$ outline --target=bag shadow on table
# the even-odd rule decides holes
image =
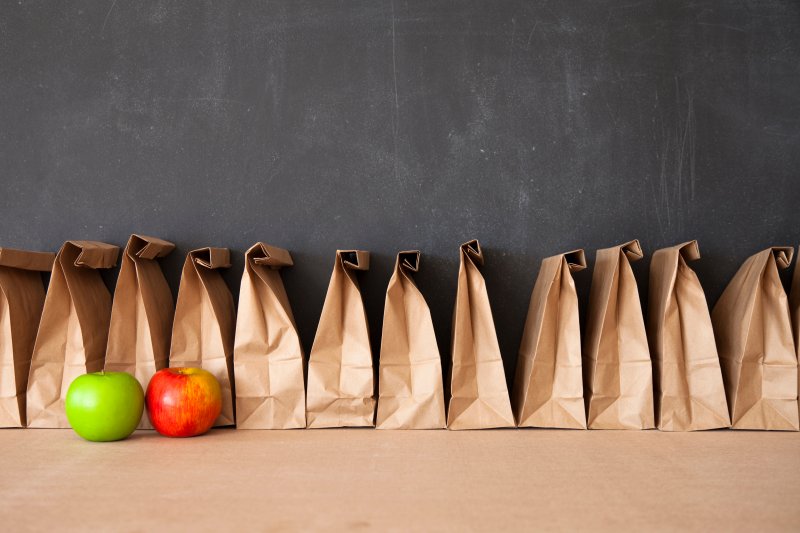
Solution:
[[[27,388],[27,421],[30,428],[69,428],[64,403],[69,386],[74,379],[82,374],[100,371],[103,367],[111,314],[112,298],[98,270],[115,266],[119,252],[119,247],[95,241],[66,241],[56,256],[35,342]]]
[[[687,263],[701,258],[696,240],[685,243],[656,251],[652,259],[650,269],[648,316],[649,345],[653,355],[656,420],[658,429],[664,431],[693,431],[730,427],[730,421],[718,355],[709,311],[704,292],[697,276]]]
[[[237,425],[238,429],[281,429],[302,428],[306,427],[306,417],[303,352],[289,300],[281,278],[280,269],[294,265],[288,250],[257,242],[245,253],[245,265],[240,288],[234,351],[234,367]]]
[[[424,297],[416,285],[412,276],[419,269],[420,251],[404,251],[398,253],[393,273],[386,292],[379,364],[379,393],[376,424],[378,429],[441,429],[446,427],[441,359],[434,331],[430,311]]]
[[[174,244],[157,238],[133,234],[130,238],[122,254],[122,261],[114,293],[104,367],[106,371],[128,372],[137,378],[145,391],[154,373],[168,365],[171,331],[175,307],[173,297],[158,260],[170,254],[175,248]],[[137,429],[153,429],[145,413]]]
[[[532,294],[518,357],[513,392],[513,401],[517,425],[521,427],[534,427],[576,429],[586,429],[586,418],[583,390],[582,360],[578,297],[572,274],[586,268],[585,252],[581,249],[543,259]]]
[[[484,258],[478,240],[473,240],[461,245],[456,301],[453,321],[451,370],[450,375],[451,395],[447,417],[447,427],[452,430],[515,427],[502,359],[485,282],[477,265],[483,265]]]
[[[26,427],[26,390],[33,349],[45,299],[45,289],[42,273],[51,271],[55,257],[53,253],[0,248],[0,427]]]
[[[309,359],[307,393],[307,420],[309,428],[374,426],[375,406],[374,373],[367,320],[356,272],[369,270],[369,252],[357,250],[337,250],[334,266]]]
[[[222,411],[213,426],[227,426],[235,424],[233,366],[232,361],[236,315],[233,298],[219,270],[230,267],[230,251],[226,248],[206,247],[189,252],[183,266],[176,305],[170,349],[169,366],[202,368],[214,375],[220,384],[222,396]]]
[[[798,362],[794,344],[788,299],[778,271],[790,267],[793,254],[792,247],[772,247],[755,254],[745,261],[726,288],[713,309],[712,319],[723,375],[733,429],[776,430],[798,430]]]
[[[597,251],[589,301],[584,352],[584,367],[585,400],[587,404],[587,421],[589,429],[650,429],[655,427],[654,416],[652,368],[645,326],[637,284],[630,262],[640,260],[644,255],[637,239],[624,244]]]

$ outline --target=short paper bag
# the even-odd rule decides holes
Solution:
[[[638,239],[618,246],[597,251],[588,309],[584,366],[585,398],[588,403],[588,425],[590,429],[649,429],[654,427],[653,383],[652,368],[645,327],[637,285],[630,263],[642,258],[643,254]]]
[[[649,342],[655,365],[655,399],[657,428],[663,431],[691,431],[729,427],[730,423],[725,393],[709,310],[702,287],[697,276],[686,263],[701,258],[697,241],[691,241],[680,245],[655,251],[650,268],[648,319]]]
[[[235,327],[235,309],[232,296],[218,269],[230,267],[230,254],[227,248],[208,247],[189,252],[183,267],[176,305],[169,361],[169,367],[188,367],[203,368],[215,376],[219,382],[222,394],[222,410],[214,425],[219,426],[233,425],[235,421],[233,399],[232,357]]]
[[[586,420],[583,389],[582,360],[578,300],[572,273],[586,268],[584,250],[577,250],[544,259],[532,293],[526,322],[517,362],[513,396],[514,409],[518,426],[576,429],[586,429]]]
[[[386,295],[381,342],[379,380],[379,394],[376,425],[378,429],[438,429],[446,427],[441,360],[429,308],[411,275],[419,269],[420,251],[405,251],[398,254],[393,274],[390,280]]]
[[[307,400],[307,419],[309,428],[360,426],[373,426],[375,410],[374,385],[374,375],[367,320],[356,274],[369,268],[369,252],[354,250],[345,251],[338,250],[336,256],[335,263],[309,359]]]
[[[131,235],[122,255],[122,262],[114,293],[104,370],[127,372],[135,376],[145,391],[152,376],[159,370],[167,366],[168,362],[171,330],[174,312],[174,303],[172,294],[157,259],[167,256],[175,248],[174,244],[154,237]],[[139,424],[138,429],[153,429],[145,414]]]
[[[793,254],[792,247],[772,247],[748,258],[728,285],[713,309],[712,318],[721,363],[733,429],[798,430],[798,363],[794,346],[788,299],[779,276],[779,269],[789,268]]]
[[[449,405],[447,428],[451,430],[514,427],[514,420],[500,351],[485,283],[477,265],[483,265],[483,256],[478,240],[472,240],[460,246],[460,261],[452,337],[451,382],[451,397]]]
[[[64,402],[69,386],[74,379],[82,374],[100,371],[103,367],[112,303],[111,295],[97,270],[115,266],[119,252],[119,247],[95,241],[68,241],[62,247],[55,260],[34,348],[27,390],[27,421],[30,428],[69,428]]]
[[[25,427],[26,410],[25,393],[37,329],[41,317],[45,296],[45,290],[41,272],[49,272],[53,265],[55,254],[49,253],[0,248],[0,427]]]
[[[302,428],[306,426],[305,411],[304,358],[291,307],[281,277],[280,268],[294,265],[290,253],[286,250],[258,242],[245,253],[245,267],[241,281],[234,350],[234,367],[236,402],[237,429],[281,429]]]
[[[798,268],[798,262],[796,262],[792,281],[790,297],[790,307],[792,322],[795,346],[799,359],[800,357],[800,268]],[[800,365],[798,368],[798,388],[800,393]]]

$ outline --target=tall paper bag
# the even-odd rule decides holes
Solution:
[[[134,234],[130,237],[122,255],[122,262],[114,293],[104,369],[108,371],[126,372],[136,377],[145,391],[153,374],[168,365],[171,330],[175,307],[172,294],[158,262],[174,250],[175,244],[156,238]],[[148,417],[144,414],[138,425],[138,429],[153,429]]]
[[[335,263],[309,359],[307,396],[307,420],[309,428],[360,426],[373,426],[375,416],[374,375],[367,320],[356,274],[369,269],[369,252],[357,250],[338,250],[336,256]]]
[[[379,394],[376,425],[378,429],[440,429],[446,427],[441,360],[429,309],[424,297],[415,284],[412,274],[419,269],[420,251],[405,251],[399,253],[386,293],[379,365]]]
[[[798,430],[798,363],[793,338],[788,299],[779,276],[779,269],[789,268],[793,254],[792,247],[771,247],[747,259],[726,288],[713,309],[712,320],[722,368],[733,429]]]
[[[517,362],[513,396],[515,415],[518,426],[575,429],[586,429],[586,419],[583,391],[582,359],[578,299],[572,273],[586,269],[585,252],[581,249],[543,259],[532,294]]]
[[[37,329],[41,317],[45,296],[45,290],[41,273],[51,271],[56,254],[49,253],[0,248],[0,427],[26,427],[26,388]]]
[[[477,265],[483,265],[483,255],[477,239],[461,245],[458,284],[452,334],[451,389],[447,428],[453,430],[511,427],[515,425],[500,351],[485,283]]]
[[[648,338],[654,361],[656,424],[661,431],[691,431],[730,427],[730,421],[718,355],[709,310],[702,287],[697,276],[687,263],[701,258],[697,241],[685,243],[656,251],[652,259],[650,269],[648,319]]]
[[[27,421],[30,428],[69,428],[64,403],[69,386],[74,379],[82,374],[100,371],[103,367],[112,304],[111,295],[97,270],[115,266],[119,252],[119,247],[95,241],[67,241],[58,252],[54,263],[33,353],[27,389]]]
[[[638,239],[618,246],[598,250],[592,280],[587,319],[584,369],[585,399],[588,404],[588,428],[593,429],[649,429],[654,427],[653,378],[646,332],[637,285],[630,263],[644,257]]]
[[[235,309],[232,295],[218,269],[230,267],[230,254],[227,248],[208,247],[191,251],[187,256],[183,268],[176,305],[169,360],[169,367],[188,367],[203,368],[215,376],[219,382],[222,394],[222,410],[214,425],[223,426],[235,424],[232,357],[235,328]]]
[[[245,267],[241,282],[234,349],[234,366],[237,424],[238,429],[281,429],[302,428],[306,426],[305,409],[304,358],[291,307],[281,278],[280,269],[294,264],[288,250],[257,242],[245,253]]]
[[[798,268],[798,262],[796,262],[792,282],[790,296],[790,307],[793,330],[795,347],[798,355],[798,359],[800,359],[800,268]],[[800,362],[799,360],[798,373],[798,390],[800,394]]]

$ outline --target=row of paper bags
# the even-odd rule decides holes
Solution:
[[[168,365],[202,367],[216,375],[223,389],[223,410],[215,425],[268,429],[363,426],[391,429],[471,429],[522,426],[562,428],[695,430],[719,428],[798,430],[798,327],[800,320],[800,268],[796,273],[792,297],[793,316],[777,270],[789,267],[793,248],[775,247],[754,255],[743,264],[710,315],[702,288],[687,262],[700,258],[696,241],[657,251],[652,260],[647,328],[630,262],[643,257],[638,240],[598,251],[591,287],[586,333],[582,345],[573,273],[587,267],[582,249],[544,259],[534,287],[518,359],[513,393],[510,397],[484,280],[479,270],[484,258],[477,240],[462,244],[452,336],[451,396],[445,417],[442,367],[429,309],[412,276],[419,266],[420,252],[400,252],[387,290],[380,350],[377,401],[372,355],[357,273],[370,267],[367,251],[338,251],[308,366],[307,388],[304,383],[304,356],[279,269],[293,264],[289,251],[258,242],[246,252],[238,310],[219,270],[230,266],[227,248],[202,248],[189,253],[184,265],[176,305],[157,260],[174,250],[171,242],[133,234],[125,249],[113,300],[98,271],[116,265],[118,247],[94,241],[67,241],[57,255],[0,248],[0,427],[68,428],[64,410],[65,393],[74,377],[103,369],[130,372],[145,386],[156,371]],[[39,271],[53,271],[46,295]]]

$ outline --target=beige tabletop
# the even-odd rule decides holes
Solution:
[[[118,443],[86,443],[70,430],[28,430],[0,430],[0,517],[3,531],[57,530],[347,530],[591,530],[800,531],[800,433],[782,433],[722,431],[686,434],[643,432],[520,430],[456,432],[440,431],[315,430],[271,431],[217,430],[197,439],[166,439],[146,430]]]

